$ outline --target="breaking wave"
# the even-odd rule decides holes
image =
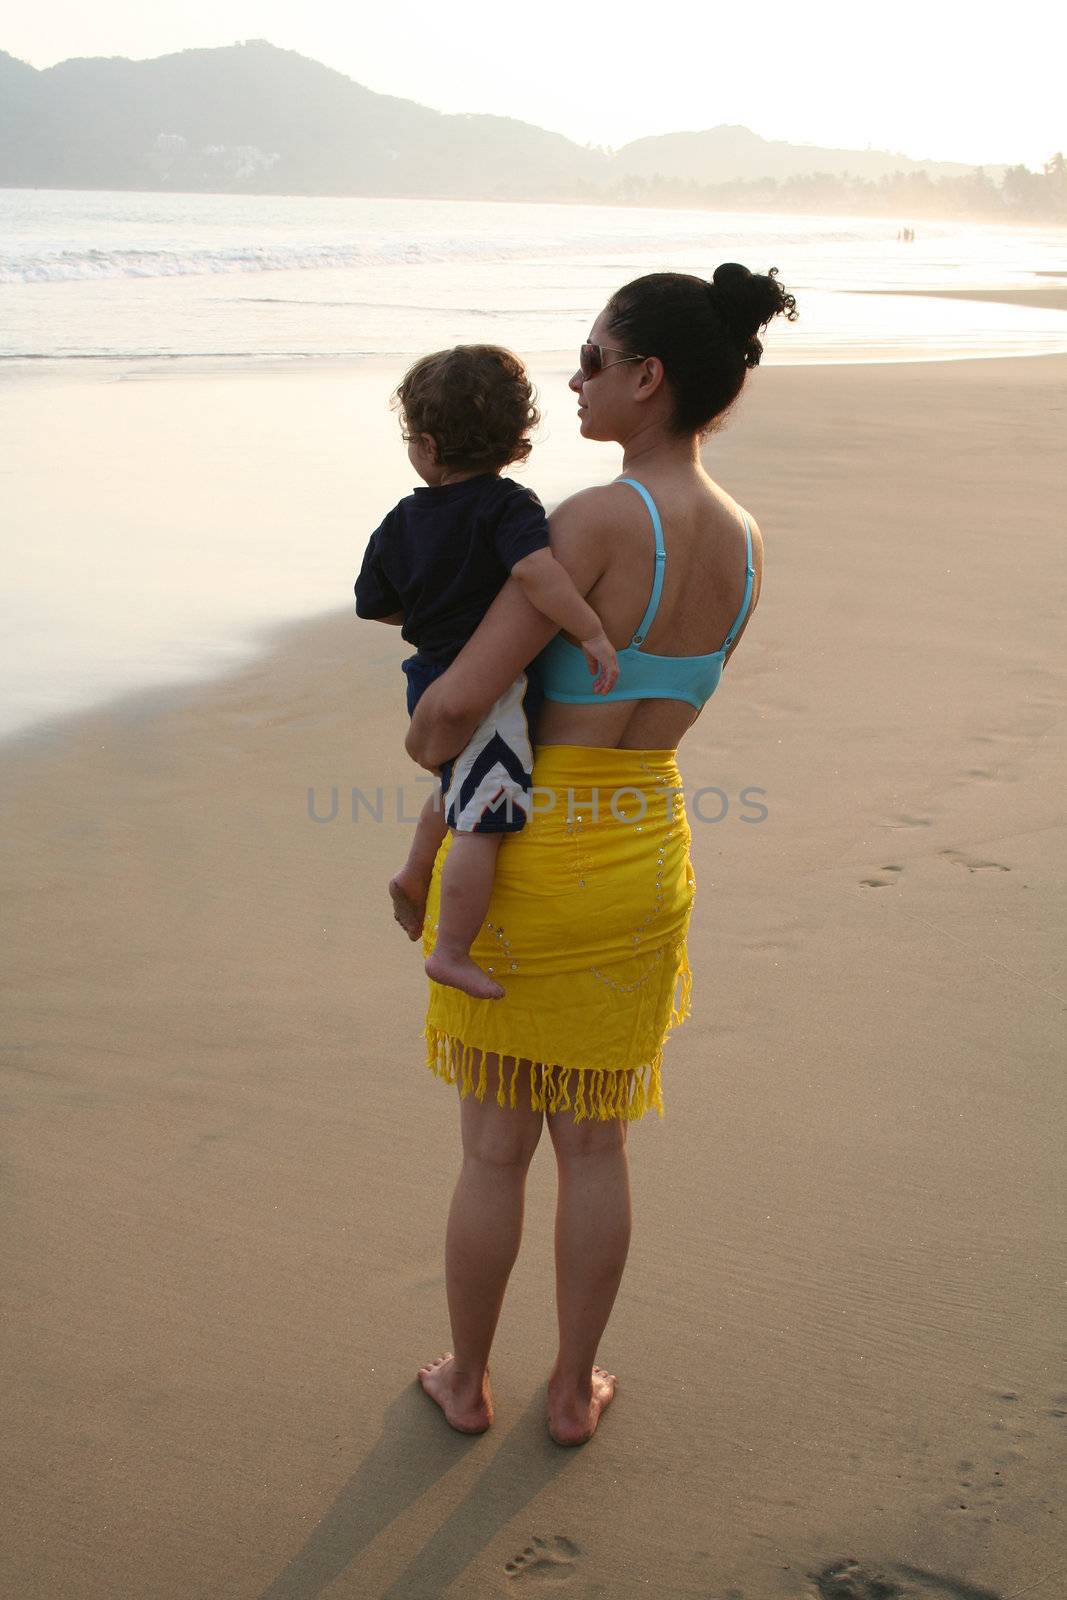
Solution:
[[[483,240],[458,238],[431,245],[399,240],[392,246],[379,243],[373,248],[334,245],[238,246],[180,251],[124,248],[39,249],[16,254],[0,253],[0,283],[40,283],[110,279],[225,275],[411,264],[467,258],[503,260],[530,253],[528,245],[512,251],[497,249],[487,251]]]

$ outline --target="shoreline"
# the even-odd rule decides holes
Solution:
[[[239,658],[210,672],[178,677],[164,682],[134,684],[89,703],[46,714],[33,721],[7,731],[0,731],[0,774],[8,763],[74,738],[82,721],[102,717],[132,726],[182,710],[190,700],[241,677],[275,655],[287,651],[305,630],[315,634],[356,617],[354,603],[351,609],[341,606],[256,627],[240,649]]]
[[[201,377],[227,374],[260,375],[311,372],[394,371],[412,358],[413,351],[324,353],[316,351],[296,351],[289,353],[227,352],[213,353],[85,353],[70,355],[0,355],[0,383],[23,380],[32,374],[46,380],[76,377],[91,381],[105,377],[109,381],[166,377]],[[839,354],[840,344],[813,355],[791,354],[787,343],[769,351],[764,367],[810,368],[865,366],[921,365],[988,360],[1029,359],[1066,353],[1060,350],[1008,351],[990,347],[963,351],[940,347],[933,336],[925,349],[892,350],[893,341],[902,336],[890,333],[881,338],[875,329],[863,341],[865,353],[855,357]],[[877,288],[837,289],[829,292],[846,296],[870,296],[970,301],[1015,308],[1058,311],[1067,310],[1067,288],[1010,285],[998,288]],[[572,352],[548,349],[523,353],[530,366],[568,371]],[[1034,272],[1036,276],[1067,278],[1067,274]]]
[[[1067,311],[1067,287],[1062,289],[1039,287],[1015,286],[1002,289],[951,289],[947,288],[915,289],[897,288],[885,291],[862,289],[851,290],[846,292],[866,295],[879,293],[905,297],[933,298],[980,302],[1048,310]],[[1067,274],[1046,274],[1050,276],[1067,276]]]
[[[318,354],[224,356],[144,354],[12,357],[0,357],[0,384],[8,377],[37,376],[48,379],[83,377],[91,379],[106,370],[112,382],[117,378],[205,377],[230,374],[247,375],[365,371],[383,367],[391,372],[412,359],[410,351],[389,355],[377,353],[328,355]],[[857,367],[918,366],[987,361],[1056,359],[1067,353],[1067,349],[1026,352],[989,350],[961,353],[946,351],[806,359],[801,356],[779,361],[773,359],[760,363],[766,371],[776,367],[807,370]],[[1056,291],[982,292],[893,289],[839,291],[853,295],[877,294],[887,297],[970,299],[1024,308],[1067,310],[1067,295]],[[529,365],[559,363],[558,371],[569,370],[573,362],[564,361],[565,352],[535,352],[525,358]],[[1048,302],[1039,306],[1033,296],[1048,295]]]
[[[248,357],[162,356],[123,356],[0,358],[0,383],[7,369],[14,374],[24,367],[51,379],[82,375],[76,370],[67,370],[65,363],[134,368],[128,377],[205,377],[230,374],[251,376],[295,372],[364,370],[367,363],[385,362],[395,372],[398,363],[410,360],[409,352],[395,359],[374,353],[365,357],[312,355]],[[800,358],[778,363],[768,361],[760,364],[766,369],[776,366],[807,370],[863,367],[918,366],[987,361],[1061,359],[1067,349],[1022,354],[1018,351],[875,356],[805,360]],[[919,298],[960,298],[956,295],[939,296],[932,291],[907,291]],[[151,370],[151,363],[159,363],[159,371]],[[42,371],[51,363],[56,370]],[[856,294],[876,291],[848,291]],[[886,294],[903,291],[877,291]]]
[[[120,717],[127,702],[134,717],[153,702],[163,706],[238,673],[283,645],[288,632],[350,614],[346,602],[275,613],[265,617],[231,615],[217,624],[216,659],[189,654],[187,669],[162,678],[151,661],[152,672],[102,690],[97,697],[39,713],[0,733],[0,760],[35,741],[57,738],[71,721],[106,709]],[[1035,373],[1055,370],[1048,363],[1067,363],[1067,354],[1045,353],[1040,355],[961,358],[912,362],[762,365],[757,382],[772,388],[777,383],[820,383],[821,377],[856,382],[861,393],[864,373],[876,383],[880,374],[895,373],[941,372],[947,380],[967,361],[968,383],[983,384],[993,372],[1014,372],[1014,364],[1033,365]],[[593,477],[599,463],[605,481],[616,473],[617,464],[611,447],[592,446],[574,436],[555,440],[548,429],[554,457],[536,454],[530,469],[518,469],[540,491],[549,509],[568,493],[583,486],[583,468]],[[125,378],[119,373],[109,382],[187,385],[191,394],[204,379],[228,377],[248,384],[265,373],[233,365],[207,372],[168,365],[158,370],[143,367]],[[334,380],[379,374],[386,380],[395,375],[395,364],[389,356],[375,355],[356,365],[342,361],[313,361],[281,369],[311,385],[324,375]],[[102,380],[94,362],[92,372],[34,372],[28,382],[70,380],[65,387],[97,386]],[[564,380],[569,369],[566,352],[556,352],[544,360],[540,376]],[[720,452],[729,451],[734,432],[733,423],[708,445],[706,458],[713,469]],[[406,474],[395,462],[391,492],[405,492]],[[387,449],[393,422],[382,414],[379,445]],[[363,549],[354,538],[350,561],[353,581]],[[982,362],[990,363],[988,375],[983,373]]]

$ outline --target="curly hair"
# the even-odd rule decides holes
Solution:
[[[724,416],[740,393],[748,370],[759,364],[764,349],[758,334],[778,314],[793,322],[798,318],[795,299],[778,280],[776,267],[757,275],[739,263],[724,263],[716,268],[711,283],[691,275],[669,272],[649,274],[622,287],[608,301],[607,315],[612,334],[637,354],[660,358],[674,398],[674,428],[679,434],[705,433]]]
[[[498,470],[513,462],[526,461],[533,447],[529,435],[540,420],[535,393],[521,360],[507,349],[491,345],[464,345],[423,356],[410,367],[391,399],[400,410],[408,433],[430,435],[436,443],[439,463],[463,470]]]

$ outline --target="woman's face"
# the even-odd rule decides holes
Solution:
[[[634,420],[635,405],[633,393],[641,367],[639,362],[620,360],[620,350],[624,354],[639,353],[622,351],[623,341],[620,335],[613,335],[605,311],[601,311],[589,332],[588,342],[607,347],[602,370],[591,377],[584,377],[579,367],[569,381],[569,388],[577,395],[580,432],[583,437],[602,441],[623,440]]]

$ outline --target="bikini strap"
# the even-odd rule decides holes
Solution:
[[[745,525],[747,546],[746,565],[746,585],[740,609],[726,637],[720,653],[727,650],[743,620],[750,600],[754,575],[754,567],[752,561],[752,544],[750,528],[746,514],[742,511],[742,517]]]
[[[651,517],[655,540],[654,580],[650,600],[636,632],[630,642],[630,646],[638,646],[643,642],[655,617],[662,591],[665,556],[662,525],[658,510],[651,495],[644,485],[631,478],[623,477],[615,481],[631,485],[638,491],[645,503]]]

